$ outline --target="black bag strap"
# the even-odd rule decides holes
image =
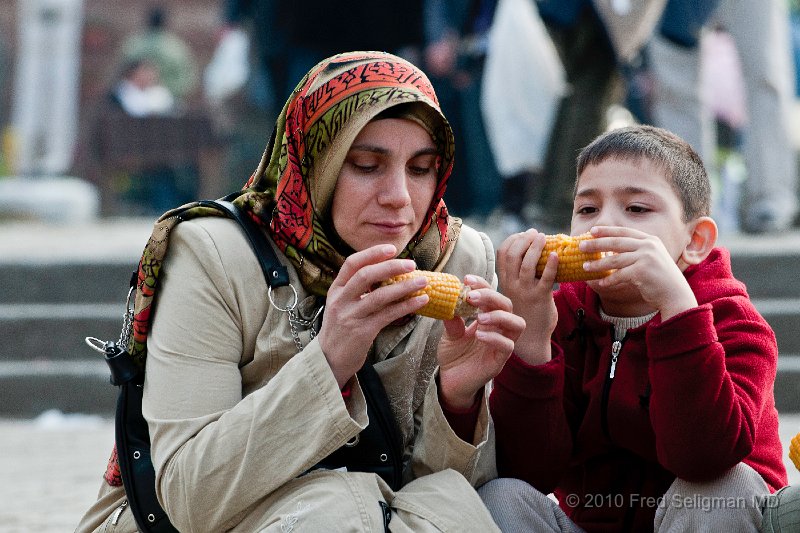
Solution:
[[[202,206],[215,208],[225,213],[230,218],[238,222],[242,228],[261,266],[266,281],[269,287],[276,288],[289,285],[289,277],[287,268],[280,262],[275,253],[265,234],[251,218],[245,214],[234,204],[227,200],[230,196],[214,201],[205,200],[200,202]]]

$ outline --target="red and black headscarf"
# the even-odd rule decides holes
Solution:
[[[454,145],[452,130],[442,114],[433,89],[427,77],[409,62],[390,54],[377,52],[354,52],[335,56],[319,63],[300,81],[278,119],[274,143],[267,149],[257,170],[247,185],[248,191],[238,200],[240,206],[252,213],[257,220],[266,225],[273,239],[299,270],[303,285],[312,292],[324,295],[343,261],[345,252],[336,248],[329,211],[337,178],[347,152],[357,134],[371,120],[388,108],[402,105],[404,117],[420,123],[430,134],[440,155],[438,186],[424,224],[402,255],[415,257],[421,268],[434,269],[455,238],[458,222],[449,218],[442,197],[452,168]]]

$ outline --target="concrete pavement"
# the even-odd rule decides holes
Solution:
[[[113,424],[109,419],[83,415],[63,415],[57,412],[47,412],[34,419],[22,420],[0,420],[0,529],[0,533],[61,533],[73,531],[83,513],[94,501],[113,444]],[[780,419],[781,440],[786,448],[792,436],[800,431],[800,413],[782,415]],[[800,475],[784,452],[790,483],[800,484]]]

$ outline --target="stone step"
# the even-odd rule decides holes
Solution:
[[[35,416],[48,409],[108,415],[113,413],[118,390],[109,383],[108,370],[101,356],[83,343],[86,335],[114,341],[119,337],[129,279],[152,227],[152,220],[104,220],[95,223],[77,224],[48,224],[25,222],[0,225],[0,309],[0,416],[24,417]],[[800,250],[800,231],[788,234],[757,237],[738,235],[724,237],[720,243],[731,250],[733,271],[747,286],[756,306],[775,329],[781,354],[775,392],[780,412],[800,412],[800,354],[800,311],[800,276],[795,276]]]
[[[0,361],[0,418],[23,418],[34,417],[49,409],[57,409],[66,413],[72,412],[113,416],[118,392],[117,388],[110,384],[108,367],[98,353],[96,358],[79,361],[61,361],[45,360],[17,362]],[[780,413],[800,412],[800,355],[784,354],[779,357],[775,389],[776,406]]]
[[[722,235],[719,240],[719,245],[726,247],[730,252],[733,274],[745,283],[752,298],[800,298],[800,277],[791,274],[798,271],[798,262],[800,258],[800,231],[795,231],[769,235],[758,235],[736,234]]]
[[[748,293],[751,298],[800,298],[800,276],[789,275],[800,270],[800,250],[787,250],[784,254],[767,256],[745,255],[732,256],[731,261],[733,274],[746,285]]]
[[[775,332],[780,353],[800,353],[800,319],[800,298],[771,298],[769,299],[752,299],[755,307],[767,321]]]
[[[118,389],[110,383],[108,368],[99,353],[98,361],[75,364],[66,362],[36,362],[23,364],[0,362],[0,418],[32,418],[50,409],[57,409],[66,413],[75,413],[98,414],[109,417],[114,415]]]
[[[118,340],[123,322],[124,302],[112,304],[42,304],[20,305],[0,305],[0,337],[3,341],[0,347],[0,362],[24,361],[75,361],[94,358],[95,353],[84,342],[85,337],[90,336],[105,340]]]
[[[0,263],[0,279],[4,280],[0,285],[0,304],[75,303],[99,303],[124,302],[132,274],[138,268],[134,260],[127,262],[52,263]]]
[[[779,412],[783,413],[794,412],[800,412],[800,355],[794,354],[782,354],[778,360],[778,369],[774,388],[775,392],[776,406]]]
[[[48,225],[38,222],[0,224],[0,280],[0,303],[114,302],[124,299],[131,273],[135,268],[152,226],[152,221],[145,219],[104,219],[101,223]],[[730,248],[733,273],[747,285],[749,294],[754,298],[800,298],[800,276],[788,275],[797,271],[800,258],[800,231],[774,236],[760,236],[730,235],[722,238],[720,244]]]

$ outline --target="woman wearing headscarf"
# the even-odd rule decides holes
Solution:
[[[238,225],[206,207],[190,204],[160,217],[140,264],[133,346],[133,357],[147,356],[143,411],[149,425],[158,499],[179,531],[394,531],[489,531],[497,529],[474,488],[495,476],[494,446],[484,387],[502,369],[525,322],[511,312],[510,301],[495,290],[494,253],[489,239],[450,216],[442,199],[453,162],[453,136],[426,75],[408,62],[386,53],[354,52],[335,56],[316,65],[301,81],[285,105],[262,161],[234,203],[262,227],[289,273],[290,287],[267,292],[260,266]],[[376,473],[325,466],[325,457],[355,441],[374,416],[366,408],[359,369],[367,362],[374,367],[385,389],[402,444],[402,480],[394,488]],[[455,274],[470,288],[467,301],[478,309],[474,320],[437,320],[412,314],[426,303],[427,296],[410,297],[425,282],[409,281],[384,286],[380,282],[414,268]]]

